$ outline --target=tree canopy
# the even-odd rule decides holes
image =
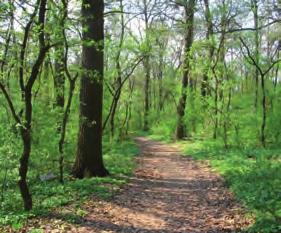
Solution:
[[[227,155],[232,162],[238,160],[237,167],[224,173],[241,201],[256,214],[258,232],[277,232],[280,227],[280,177],[277,171],[280,167],[281,131],[281,87],[280,83],[281,17],[281,0],[172,0],[107,0],[33,0],[29,1],[11,0],[2,0],[0,4],[0,180],[1,191],[0,223],[10,224],[19,216],[21,199],[25,210],[40,209],[42,205],[39,200],[43,196],[45,209],[59,205],[53,201],[48,208],[49,196],[63,194],[63,189],[74,190],[79,179],[109,176],[112,182],[125,182],[120,176],[132,174],[134,160],[130,150],[136,148],[131,139],[137,135],[152,135],[159,140],[191,143],[190,148],[199,144],[208,146],[200,159],[214,160],[220,170]],[[272,187],[259,186],[266,193],[258,195],[260,200],[249,201],[249,196],[238,195],[237,187],[250,181],[241,179],[235,187],[236,173],[248,174],[246,163],[254,164],[257,174],[275,182]],[[73,198],[68,197],[65,203],[72,202]],[[262,192],[256,186],[253,192]],[[11,212],[11,218],[2,217]],[[93,178],[95,186],[99,178]],[[54,194],[47,187],[53,187]],[[212,152],[218,154],[210,157]],[[219,154],[221,161],[216,160]]]

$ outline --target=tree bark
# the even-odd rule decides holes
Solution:
[[[64,67],[64,47],[60,45],[56,48],[55,55],[56,55],[54,67],[55,72],[54,75],[54,79],[55,99],[55,107],[64,108],[65,100],[65,96],[64,92],[65,92],[64,88],[65,84]]]
[[[213,27],[212,18],[209,6],[209,0],[204,0],[205,8],[205,18],[207,26],[207,28],[206,39],[208,43],[212,43],[213,31]],[[204,98],[205,97],[210,94],[209,86],[208,81],[209,80],[208,73],[208,66],[204,71],[203,77],[203,81],[201,85],[201,94]],[[215,45],[212,44],[208,45],[209,49],[209,62],[211,62],[214,52],[214,46]]]
[[[145,27],[145,35],[146,49],[144,58],[144,62],[145,78],[144,93],[145,91],[144,110],[144,124],[143,129],[144,131],[148,131],[149,129],[149,121],[148,121],[150,106],[150,70],[151,72],[150,65],[150,49],[149,32],[149,28],[148,9],[147,10],[148,6],[147,0],[143,0],[144,6]]]
[[[124,16],[125,15],[121,14],[121,31],[120,40],[118,48],[118,50],[116,58],[116,63],[117,77],[116,81],[117,87],[117,92],[115,97],[114,95],[114,100],[113,105],[110,122],[110,127],[111,137],[114,138],[115,132],[115,117],[117,109],[121,94],[122,90],[122,73],[120,61],[122,47],[123,47],[125,31],[125,27]],[[123,0],[120,0],[120,11],[123,12]]]
[[[250,58],[251,64],[255,66],[259,72],[259,74],[261,77],[262,98],[262,116],[261,133],[261,137],[260,139],[263,146],[264,147],[266,147],[266,136],[265,132],[267,119],[267,103],[266,86],[266,82],[265,78],[268,73],[273,69],[275,65],[281,62],[281,59],[278,59],[270,63],[267,69],[263,70],[258,62],[255,58],[251,53],[249,48],[240,36],[240,40],[243,46],[246,48],[248,57]]]
[[[150,107],[150,99],[149,101],[150,93],[150,63],[149,65],[150,59],[148,55],[146,55],[146,57],[144,59],[145,77],[145,84],[144,88],[145,96],[144,115],[144,128],[143,126],[144,131],[148,131],[149,129],[149,124],[148,120]]]
[[[258,27],[259,29],[258,12],[258,4],[257,0],[251,0],[252,10],[254,17],[255,38],[255,58],[258,65],[259,63],[259,32]],[[255,67],[255,72],[254,76],[255,82],[255,97],[254,104],[256,111],[257,109],[258,104],[259,86],[259,71],[257,67]]]
[[[27,212],[28,211],[32,209],[32,197],[28,186],[27,179],[28,167],[30,154],[31,152],[31,133],[30,128],[23,128],[22,127],[21,132],[23,143],[23,151],[22,155],[20,159],[19,176],[20,178],[18,182],[19,187],[20,191],[24,204],[24,208]]]
[[[184,122],[185,111],[186,107],[187,94],[187,90],[189,79],[190,59],[189,55],[190,51],[193,41],[193,28],[194,14],[195,0],[190,0],[185,8],[186,20],[186,24],[187,30],[185,38],[185,48],[184,57],[183,70],[182,87],[182,91],[180,99],[178,103],[177,110],[178,120],[177,124],[176,137],[178,139],[182,139],[187,136],[186,126]]]
[[[78,178],[98,176],[102,177],[108,175],[108,172],[104,166],[102,154],[102,120],[103,98],[103,90],[104,56],[104,20],[103,16],[104,8],[104,4],[103,0],[82,0],[82,7],[83,36],[82,57],[82,61],[83,73],[81,78],[80,97],[80,125],[76,158],[73,170],[73,175]]]
[[[262,97],[262,116],[261,133],[261,142],[264,148],[266,147],[266,137],[265,133],[267,117],[267,112],[266,99],[266,95],[265,78],[265,74],[261,74],[261,84],[263,96]]]
[[[28,211],[32,209],[32,197],[27,183],[27,179],[28,167],[31,150],[31,133],[32,111],[32,89],[35,82],[38,77],[39,72],[49,48],[45,44],[45,36],[44,29],[46,9],[47,0],[41,0],[39,10],[39,21],[40,27],[39,38],[40,50],[37,58],[32,68],[32,71],[30,75],[27,83],[24,88],[24,95],[25,111],[24,122],[21,128],[21,135],[23,143],[23,152],[20,159],[19,174],[19,180],[18,182],[20,191],[24,204],[24,209]]]

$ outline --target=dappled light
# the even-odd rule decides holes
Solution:
[[[66,224],[74,232],[143,232],[151,233],[170,232],[190,232],[211,233],[236,232],[248,226],[252,223],[252,219],[244,217],[245,211],[235,200],[232,193],[226,189],[223,181],[217,173],[211,171],[210,167],[206,164],[189,158],[182,157],[176,147],[167,145],[144,138],[137,138],[136,140],[141,149],[140,155],[138,158],[138,168],[136,171],[136,176],[130,179],[129,184],[124,186],[113,198],[106,201],[98,200],[94,197],[79,208],[85,212],[85,216],[80,217],[76,225]],[[48,224],[53,225],[56,219],[63,220],[67,219],[67,214],[62,212],[58,215],[46,221],[46,231],[48,228]],[[35,224],[31,221],[31,225]]]
[[[281,155],[281,0],[4,0],[0,0],[0,233],[190,233],[281,233]]]

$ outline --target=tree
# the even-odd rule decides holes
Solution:
[[[78,77],[78,72],[73,78],[69,70],[68,65],[69,46],[66,34],[66,31],[64,27],[64,24],[67,17],[68,13],[68,0],[62,0],[63,8],[63,19],[64,23],[61,24],[63,27],[61,32],[64,43],[63,42],[65,52],[62,57],[60,57],[62,64],[63,62],[62,67],[65,69],[61,72],[66,75],[69,85],[68,96],[62,119],[61,122],[61,127],[59,127],[60,131],[60,137],[58,145],[59,153],[60,153],[59,162],[59,171],[60,175],[59,179],[62,184],[64,181],[64,148],[66,133],[66,129],[69,118],[70,113],[70,109],[72,104],[73,97],[77,79]],[[64,85],[60,87],[64,90]],[[65,106],[63,104],[61,107]],[[64,100],[64,96],[63,94],[63,98]],[[57,97],[56,100],[58,99]]]
[[[184,3],[185,13],[185,27],[186,25],[185,44],[184,55],[183,68],[182,89],[181,96],[178,103],[177,110],[178,119],[177,123],[176,138],[178,139],[182,139],[187,136],[186,127],[184,120],[185,112],[186,108],[187,94],[188,82],[191,86],[191,81],[189,76],[190,72],[190,50],[192,46],[193,40],[193,29],[195,6],[195,0],[188,0],[190,1]]]
[[[254,17],[255,38],[255,59],[257,63],[258,66],[259,64],[259,44],[260,44],[259,40],[259,31],[258,29],[259,25],[258,6],[258,1],[256,0],[251,0],[251,7]],[[257,67],[255,67],[255,71],[254,78],[256,83],[255,98],[254,105],[256,110],[257,108],[258,103],[259,85],[259,71]]]
[[[83,29],[82,40],[82,63],[83,73],[81,78],[80,97],[80,125],[78,139],[78,145],[73,172],[74,176],[78,178],[97,176],[107,176],[108,172],[104,166],[102,152],[102,121],[103,99],[103,91],[104,47],[104,20],[103,16],[104,10],[104,4],[103,0],[82,0],[82,23]]]
[[[205,10],[205,16],[207,31],[206,35],[206,39],[209,44],[208,46],[209,48],[208,54],[209,56],[209,63],[210,63],[213,57],[214,52],[213,37],[213,26],[212,17],[209,5],[209,0],[204,0]],[[201,87],[201,93],[203,97],[206,97],[210,93],[208,81],[209,80],[208,73],[209,69],[207,67],[204,71],[202,84]]]
[[[145,46],[144,59],[143,63],[145,72],[145,80],[144,91],[145,95],[144,112],[144,124],[143,128],[145,132],[149,130],[149,124],[148,119],[150,107],[150,79],[151,75],[150,58],[150,50],[151,48],[149,36],[150,25],[149,21],[151,16],[148,8],[148,5],[151,1],[143,0],[143,4],[144,8],[143,10],[145,26]]]
[[[266,136],[265,132],[267,120],[267,102],[266,85],[266,81],[265,79],[267,74],[273,69],[275,65],[281,62],[281,59],[276,59],[278,60],[273,61],[264,69],[261,67],[255,57],[256,56],[253,56],[249,48],[240,36],[240,40],[242,44],[246,49],[247,55],[244,56],[247,57],[248,57],[248,62],[256,68],[259,72],[259,74],[261,78],[262,98],[262,120],[260,132],[260,140],[264,148],[265,146],[266,148]]]
[[[65,52],[64,43],[60,43],[55,47],[54,52],[54,83],[55,97],[56,97],[54,106],[60,108],[60,110],[64,108],[65,102],[65,75],[64,71],[65,69],[64,64],[64,60]],[[63,4],[61,4],[60,8],[56,14],[55,20],[58,22],[57,30],[59,31],[54,33],[54,34],[58,41],[63,41],[63,31],[65,27],[65,23],[67,15],[64,8]]]
[[[32,136],[32,117],[33,109],[32,100],[33,88],[36,81],[38,77],[40,69],[43,63],[47,53],[52,46],[46,44],[44,28],[45,28],[45,21],[47,0],[42,0],[37,2],[29,21],[25,27],[24,39],[22,45],[20,57],[21,59],[20,63],[23,65],[24,63],[29,34],[30,29],[39,8],[38,18],[39,32],[38,30],[39,49],[37,57],[32,67],[31,72],[26,83],[24,81],[24,75],[23,70],[24,66],[21,67],[19,75],[20,85],[21,90],[22,94],[22,98],[24,103],[24,110],[20,111],[20,113],[17,113],[15,106],[4,84],[0,82],[0,89],[4,95],[14,119],[20,128],[20,132],[23,143],[23,150],[22,154],[20,158],[19,175],[19,179],[18,183],[20,191],[24,204],[24,209],[28,211],[32,209],[32,196],[27,182],[27,178],[29,162],[31,152]],[[21,120],[21,116],[24,111],[24,116]]]

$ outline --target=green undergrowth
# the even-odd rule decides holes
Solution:
[[[156,135],[152,134],[154,135],[149,135],[148,138],[152,140],[166,142],[164,143],[169,143],[173,141],[173,139],[168,137],[165,135]]]
[[[143,132],[145,131],[137,131],[133,133],[136,136],[144,137],[148,138],[152,140],[165,142],[166,143],[170,143],[174,141],[174,138],[170,136],[170,133],[166,133],[167,131],[167,130],[157,128],[160,126],[156,126],[149,131]]]
[[[270,233],[281,232],[281,149],[263,149],[259,148],[255,149],[243,149],[233,148],[226,150],[221,143],[212,141],[190,141],[181,143],[184,149],[184,154],[199,160],[208,160],[213,169],[220,173],[225,179],[227,185],[235,194],[237,198],[249,211],[249,213],[255,215],[255,222],[246,232]]]
[[[8,189],[4,193],[0,207],[0,225],[10,225],[15,229],[20,228],[27,218],[37,216],[44,215],[53,208],[75,203],[78,204],[86,200],[91,196],[95,195],[103,199],[110,199],[115,191],[119,189],[121,185],[125,184],[130,176],[132,175],[135,165],[134,158],[138,153],[137,147],[133,141],[131,140],[121,143],[114,143],[104,142],[104,156],[105,164],[110,173],[110,176],[105,178],[92,178],[80,180],[74,180],[67,171],[64,184],[60,184],[57,180],[52,181],[42,182],[37,178],[32,177],[32,169],[31,171],[30,186],[33,197],[34,207],[31,212],[25,212],[22,208],[22,201],[17,186],[13,185]]]

